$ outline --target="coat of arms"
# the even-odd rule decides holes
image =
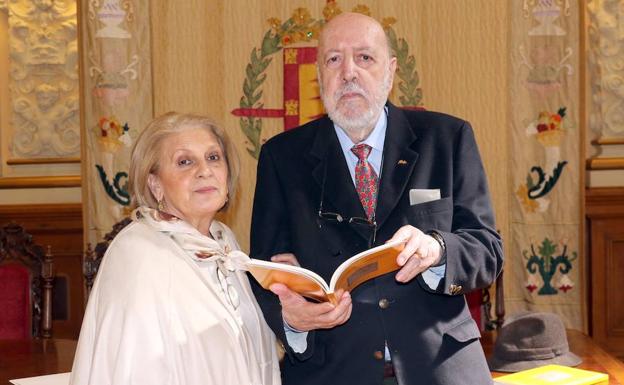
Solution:
[[[268,18],[269,29],[265,32],[260,47],[253,48],[250,55],[250,60],[245,69],[246,76],[243,85],[243,95],[240,100],[240,107],[232,111],[233,115],[240,117],[240,127],[247,139],[248,152],[253,158],[258,158],[261,146],[262,118],[283,118],[285,131],[320,117],[324,114],[319,92],[316,67],[316,43],[323,24],[342,12],[335,0],[328,0],[322,11],[323,17],[318,19],[313,18],[309,10],[305,8],[296,8],[289,19],[283,22],[276,18]],[[417,108],[421,106],[422,95],[414,56],[409,54],[409,46],[405,39],[398,38],[392,26],[397,20],[392,17],[385,17],[380,21],[386,32],[392,50],[397,57],[398,101],[401,106],[407,108]],[[262,85],[267,78],[265,73],[275,54],[283,51],[283,104],[281,108],[264,108]],[[370,9],[364,5],[357,5],[352,11],[371,16]]]

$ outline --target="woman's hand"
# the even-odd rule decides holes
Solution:
[[[294,266],[300,266],[294,254],[290,253],[280,253],[282,254],[277,254],[271,257],[271,261],[273,262],[282,263]]]

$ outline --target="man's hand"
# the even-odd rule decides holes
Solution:
[[[400,228],[389,241],[404,239],[408,239],[403,251],[397,257],[397,264],[402,267],[396,275],[396,280],[405,283],[410,281],[417,275],[434,265],[439,263],[441,257],[441,248],[439,243],[432,237],[424,233],[420,230],[410,225],[407,225]]]
[[[300,265],[297,260],[295,255],[291,253],[280,253],[282,254],[277,254],[271,257],[271,262],[282,263],[294,266],[300,266]]]
[[[335,306],[329,302],[317,303],[310,302],[296,292],[292,291],[285,285],[277,283],[270,286],[270,290],[279,297],[282,308],[282,315],[284,320],[290,327],[303,332],[318,329],[328,329],[342,324],[348,320],[351,314],[352,306],[352,302],[349,293],[342,290],[336,291],[336,297],[340,299],[339,303]]]

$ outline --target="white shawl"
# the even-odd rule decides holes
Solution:
[[[215,240],[206,237],[185,222],[173,217],[165,217],[154,210],[139,207],[133,215],[135,220],[117,235],[110,245],[104,257],[91,293],[83,322],[71,377],[71,385],[118,385],[131,384],[144,385],[241,384],[280,385],[280,379],[274,334],[267,326],[250,288],[248,281],[237,260],[248,258],[239,250],[232,231],[221,223],[213,220],[210,231]],[[230,279],[238,279],[235,292],[225,293],[218,281],[207,279],[198,266],[199,261],[218,264],[218,269]],[[257,317],[259,335],[252,335],[242,323],[230,298],[235,297],[235,305],[251,307]]]

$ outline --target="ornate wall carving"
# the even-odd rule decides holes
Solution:
[[[17,158],[48,157],[64,157],[79,156],[80,149],[79,122],[78,66],[76,0],[0,0],[0,8],[3,2],[8,11],[10,70],[9,85],[11,105],[11,130],[10,156]]]
[[[624,2],[617,0],[590,0],[587,5],[588,23],[588,77],[590,85],[591,96],[588,102],[589,122],[593,137],[611,137],[624,135]]]

